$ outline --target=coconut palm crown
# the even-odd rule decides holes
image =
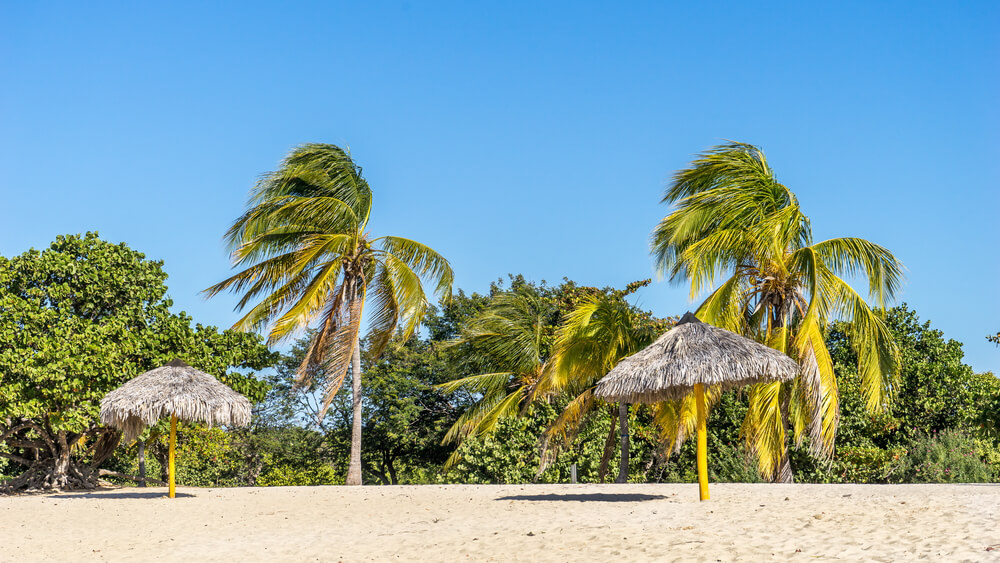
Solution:
[[[393,236],[373,238],[366,232],[372,205],[372,191],[348,152],[329,144],[305,144],[293,150],[277,171],[263,175],[252,192],[246,212],[233,223],[226,236],[235,268],[242,270],[205,291],[210,296],[225,290],[243,294],[235,308],[248,312],[233,325],[236,329],[267,332],[269,343],[283,341],[315,323],[319,324],[298,372],[299,382],[306,385],[319,367],[331,375],[319,416],[325,414],[350,369],[353,382],[354,423],[348,484],[361,483],[360,468],[361,391],[360,338],[362,315],[367,304],[369,323],[368,336],[376,358],[398,329],[405,339],[414,333],[428,308],[428,301],[421,280],[433,282],[435,293],[444,299],[451,295],[453,273],[448,261],[431,248],[410,239]]]
[[[814,453],[832,455],[839,416],[837,384],[830,356],[824,342],[824,329],[833,319],[844,319],[851,328],[859,359],[858,368],[868,409],[876,411],[886,407],[899,367],[898,351],[879,313],[900,289],[904,266],[885,248],[861,238],[835,238],[814,243],[809,220],[802,212],[794,194],[777,180],[762,151],[753,145],[731,142],[701,154],[689,168],[677,172],[662,201],[675,207],[654,229],[650,246],[659,272],[674,282],[690,281],[691,299],[711,290],[696,312],[703,321],[758,340],[792,356],[801,364],[800,374],[791,384],[769,383],[749,388],[750,407],[743,429],[749,445],[758,455],[759,468],[765,476],[779,480],[790,480],[785,430],[790,425],[799,444],[807,435]],[[848,282],[864,277],[875,309]]]

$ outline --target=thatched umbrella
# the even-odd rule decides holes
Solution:
[[[175,498],[175,462],[176,425],[178,419],[187,422],[203,422],[209,425],[242,426],[248,424],[251,418],[252,405],[247,399],[210,375],[196,369],[176,358],[166,365],[141,374],[105,396],[101,403],[101,423],[122,429],[126,443],[138,437],[142,430],[168,414],[171,418],[171,430],[169,448],[169,498]]]
[[[727,389],[755,383],[792,380],[799,371],[799,365],[785,354],[732,332],[700,322],[692,313],[688,312],[680,320],[677,325],[659,338],[651,345],[622,361],[597,383],[594,395],[607,400],[651,403],[681,398],[694,391],[697,411],[698,468],[701,500],[708,500],[706,417],[704,386],[709,385]]]

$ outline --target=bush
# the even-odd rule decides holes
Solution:
[[[307,467],[294,467],[290,465],[280,465],[272,467],[265,473],[258,477],[256,482],[256,486],[301,486],[324,485],[342,485],[345,481],[343,475],[338,475],[332,466],[323,464]]]
[[[988,439],[982,438],[978,438],[973,441],[975,441],[977,452],[984,463],[988,466],[991,475],[990,482],[1000,482],[1000,444]]]
[[[906,450],[900,447],[883,449],[872,446],[840,448],[833,463],[833,470],[839,482],[848,483],[884,483],[899,482],[901,469],[905,465],[906,455]]]
[[[990,469],[980,456],[975,439],[960,431],[951,429],[915,438],[908,449],[903,469],[903,475],[906,482],[923,483],[948,483],[989,482],[991,477]]]

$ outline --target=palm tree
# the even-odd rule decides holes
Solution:
[[[349,371],[352,377],[353,424],[347,485],[361,485],[361,387],[360,332],[366,300],[370,300],[368,338],[376,358],[398,329],[405,339],[415,332],[429,305],[420,278],[434,282],[436,295],[450,297],[453,273],[449,263],[433,249],[409,239],[392,236],[373,238],[366,232],[372,201],[372,191],[348,153],[333,144],[307,144],[296,148],[285,158],[279,170],[263,176],[252,191],[246,212],[233,223],[226,237],[238,273],[206,290],[209,297],[226,290],[242,294],[236,310],[245,310],[253,300],[259,300],[232,328],[249,331],[267,330],[269,345],[303,332],[314,320],[319,322],[298,372],[298,383],[308,385],[319,369],[331,375],[318,416],[321,421]]]
[[[763,153],[753,145],[731,142],[701,154],[691,167],[677,172],[662,201],[677,207],[654,228],[651,247],[659,271],[675,282],[689,280],[692,300],[706,289],[714,288],[697,310],[699,319],[755,339],[797,358],[802,372],[791,384],[762,384],[748,389],[749,411],[742,428],[748,444],[758,457],[759,468],[763,476],[780,481],[791,481],[785,428],[791,426],[797,444],[807,435],[814,454],[832,456],[839,415],[837,384],[832,363],[824,342],[824,327],[837,317],[847,321],[853,333],[851,341],[858,347],[859,369],[868,409],[875,412],[886,407],[898,374],[899,356],[891,335],[879,314],[901,286],[903,266],[887,249],[861,238],[836,238],[813,243],[809,220],[801,211],[794,193],[777,181]],[[867,278],[869,296],[876,303],[874,311],[850,284],[849,280]]]
[[[487,370],[483,373],[454,380],[438,386],[442,390],[450,393],[463,389],[477,395],[478,399],[450,428],[442,442],[460,444],[470,436],[479,436],[492,433],[501,419],[516,417],[528,407],[534,387],[547,368],[545,353],[546,328],[555,312],[555,306],[536,293],[523,289],[495,294],[486,310],[463,325],[461,336],[448,345],[465,348],[465,364]],[[461,458],[460,448],[456,448],[444,467],[450,467]]]
[[[623,291],[601,292],[585,297],[567,316],[557,333],[552,360],[552,368],[544,373],[535,391],[536,396],[566,393],[573,397],[560,415],[546,430],[541,439],[543,458],[541,471],[550,460],[557,446],[569,444],[576,435],[586,415],[602,402],[593,397],[593,389],[597,381],[606,374],[622,359],[640,350],[652,342],[666,326],[628,304],[624,297],[650,281],[632,283]],[[620,436],[621,460],[618,482],[627,482],[629,444],[628,439],[628,404],[620,403],[617,409]],[[606,443],[599,472],[602,481],[614,446],[615,428],[615,407],[610,405],[612,424]]]

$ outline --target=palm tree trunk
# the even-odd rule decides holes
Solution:
[[[789,427],[789,408],[791,392],[783,384],[781,406],[782,427],[786,433],[786,438],[782,446],[783,450],[778,470],[774,477],[774,483],[793,483],[794,481],[792,470],[790,463],[788,441],[787,435]]]
[[[624,402],[620,402],[619,407],[619,428],[620,436],[621,458],[619,474],[616,483],[627,483],[629,462],[629,446],[628,423],[628,404]]]
[[[362,485],[361,452],[362,424],[362,408],[361,379],[362,375],[360,353],[360,335],[354,347],[351,369],[352,373],[352,397],[353,415],[351,445],[348,471],[345,485]]]
[[[611,407],[610,412],[611,421],[609,433],[606,440],[602,457],[599,467],[599,471],[598,478],[601,483],[604,483],[611,457],[613,452],[615,440],[615,418],[613,406]]]

